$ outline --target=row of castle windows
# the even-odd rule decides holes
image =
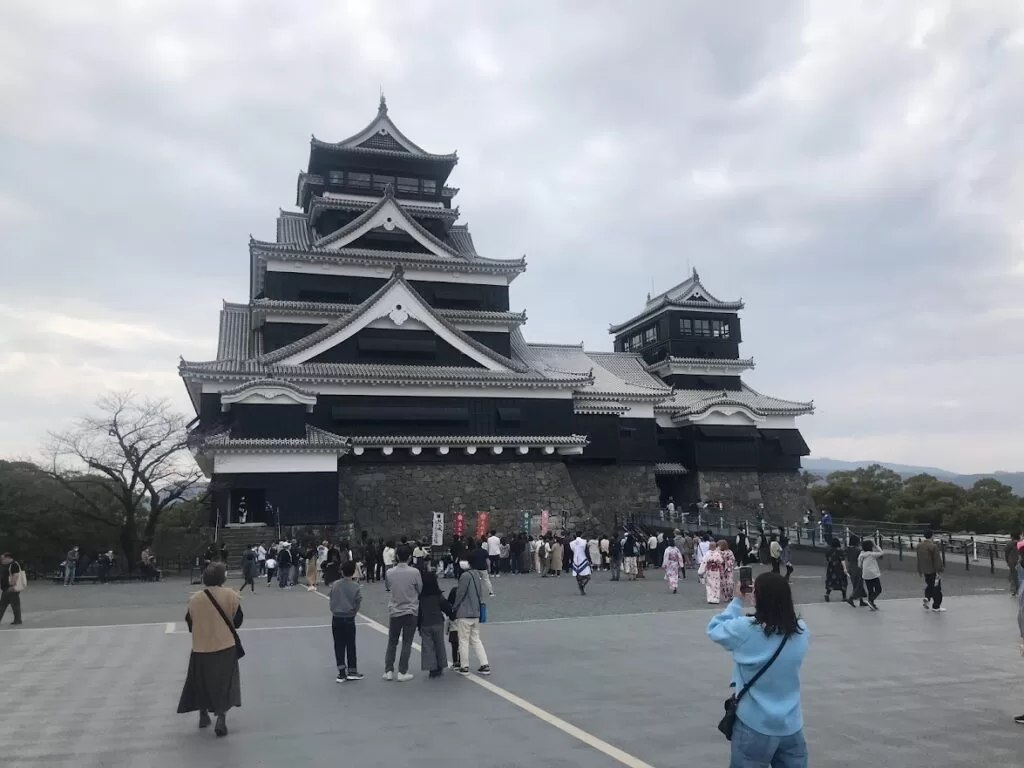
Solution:
[[[726,340],[730,340],[730,327],[728,321],[684,318],[679,320],[679,331],[682,336],[688,336]],[[623,351],[637,351],[659,341],[658,325],[645,329],[641,332],[625,338],[623,342]]]

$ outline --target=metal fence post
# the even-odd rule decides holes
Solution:
[[[977,547],[977,543],[975,537],[971,535],[972,554],[972,558],[976,563],[978,560]]]
[[[946,542],[940,542],[940,552],[943,565],[945,568],[946,562]]]
[[[902,535],[897,536],[898,558],[901,562],[903,559],[903,548]]]
[[[964,549],[965,565],[965,569],[969,571],[970,569],[970,549],[965,545]]]
[[[995,539],[989,549],[990,569],[990,573],[995,574]]]

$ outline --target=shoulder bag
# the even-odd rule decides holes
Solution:
[[[213,604],[215,608],[228,627],[234,639],[237,658],[240,659],[245,656],[245,651],[242,645],[233,622],[228,616],[209,590],[204,588],[204,593]]]
[[[479,617],[479,623],[482,624],[487,622],[487,608],[486,603],[483,602],[477,577],[471,577],[477,592],[480,616]]]
[[[742,689],[737,696],[734,692],[724,703],[725,713],[718,725],[718,729],[728,741],[731,741],[737,716],[737,708],[740,701],[763,674],[769,669],[779,656],[791,635],[787,634],[783,637],[782,642],[769,660]]]
[[[22,592],[27,585],[27,575],[18,563],[19,570],[15,573],[9,574],[10,586],[11,591],[18,593]]]

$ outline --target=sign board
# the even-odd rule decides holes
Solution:
[[[541,510],[541,528],[540,530],[541,536],[545,536],[549,532],[550,516],[550,509],[546,508]]]
[[[525,534],[529,534],[530,530],[532,514],[527,510],[522,511],[522,532]]]
[[[454,514],[453,529],[454,535],[462,537],[465,532],[465,513],[460,511]]]
[[[444,514],[440,512],[432,512],[432,546],[438,547],[443,545],[444,531]]]
[[[488,525],[489,512],[485,511],[477,511],[476,532],[476,539],[482,539],[486,536]]]

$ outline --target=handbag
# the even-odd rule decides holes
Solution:
[[[10,588],[12,592],[18,593],[22,592],[27,585],[27,576],[24,570],[19,566],[18,572],[14,573],[11,582]]]
[[[740,701],[748,691],[776,660],[789,639],[790,635],[786,634],[779,646],[769,660],[741,690],[739,694],[732,694],[724,703],[725,713],[718,725],[718,729],[725,737],[727,741],[731,741],[737,716],[737,708]]]
[[[240,659],[245,656],[245,651],[242,645],[233,622],[228,617],[220,605],[208,589],[204,589],[204,592],[228,627],[234,639],[237,658]]]
[[[480,608],[479,624],[483,624],[487,622],[487,605],[482,601],[482,597],[477,579],[473,578],[478,597],[478,601]]]

